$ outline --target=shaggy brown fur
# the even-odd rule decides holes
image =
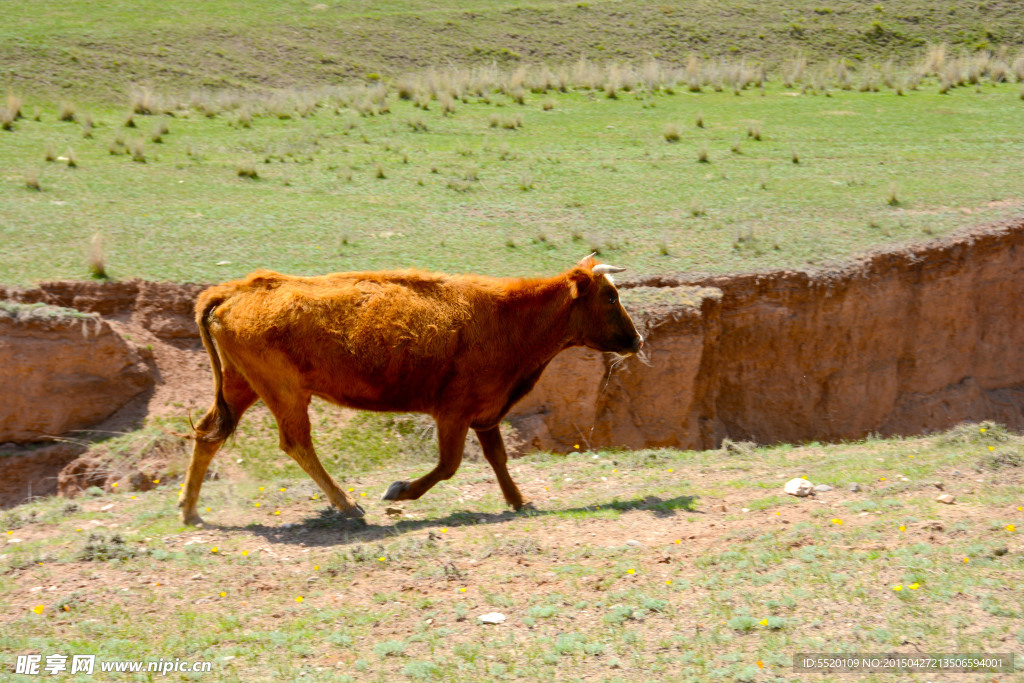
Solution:
[[[266,271],[204,290],[196,302],[197,322],[214,371],[216,402],[195,428],[195,446],[180,504],[186,523],[197,523],[196,502],[209,462],[246,410],[261,398],[277,418],[281,446],[318,483],[335,507],[359,517],[363,511],[323,468],[312,446],[307,409],[312,396],[359,409],[421,412],[433,416],[438,426],[440,461],[435,470],[412,482],[394,482],[385,494],[385,500],[417,499],[441,479],[451,478],[459,466],[467,429],[474,428],[508,503],[519,510],[526,502],[509,475],[498,425],[511,406],[533,387],[544,368],[560,350],[581,344],[602,351],[635,352],[643,345],[609,278],[593,272],[597,263],[589,256],[573,268],[551,279],[519,280],[413,271],[340,273],[315,277],[294,277]]]

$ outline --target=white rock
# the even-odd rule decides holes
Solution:
[[[814,486],[814,492],[819,493],[828,492],[833,490],[832,486],[825,484],[821,484]]]
[[[953,504],[955,501],[955,496],[948,494],[942,494],[936,498],[937,501],[946,504]]]
[[[482,623],[491,624],[499,624],[504,623],[506,619],[505,615],[495,612],[480,615],[478,618]]]
[[[626,541],[626,545],[632,547],[640,547],[642,544],[638,541],[631,539]]]
[[[805,497],[811,494],[813,490],[813,484],[808,480],[801,478],[795,478],[786,483],[784,487],[784,492],[787,494],[799,497]]]

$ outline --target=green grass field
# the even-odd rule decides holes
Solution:
[[[1024,188],[1024,142],[1018,132],[1024,109],[1019,83],[982,83],[939,94],[937,84],[927,80],[916,90],[870,92],[791,88],[775,83],[740,91],[619,92],[613,100],[602,89],[520,94],[522,105],[500,92],[454,100],[448,116],[434,99],[425,111],[391,94],[387,114],[360,116],[358,97],[322,95],[315,106],[294,93],[278,102],[261,97],[210,117],[178,108],[174,116],[134,116],[135,129],[123,127],[129,106],[78,107],[75,122],[59,121],[56,106],[26,96],[22,108],[27,116],[0,134],[2,238],[6,246],[0,282],[29,283],[44,278],[86,278],[85,255],[94,234],[101,233],[110,276],[183,281],[216,281],[264,267],[295,273],[416,266],[433,269],[519,275],[557,272],[592,251],[639,274],[691,271],[731,271],[821,264],[882,245],[920,240],[1019,211]],[[160,126],[168,129],[158,144],[151,139]],[[251,166],[257,179],[239,176]],[[91,118],[88,139],[82,123]]]
[[[511,472],[538,508],[522,515],[506,512],[488,465],[476,460],[393,518],[376,498],[389,482],[429,467],[409,430],[384,429],[391,443],[350,442],[347,429],[327,428],[318,441],[330,468],[369,510],[366,525],[339,520],[325,508],[321,493],[294,465],[266,462],[276,439],[257,414],[214,464],[222,478],[205,484],[199,504],[208,526],[198,529],[181,527],[174,507],[181,476],[165,475],[154,490],[95,489],[74,501],[50,498],[0,514],[0,534],[6,546],[0,564],[0,637],[7,671],[18,653],[97,653],[99,661],[169,659],[210,661],[215,680],[475,681],[479,680],[722,681],[801,680],[791,667],[796,652],[1020,652],[1024,638],[1021,470],[1023,440],[991,424],[966,426],[927,438],[755,449],[745,443],[701,453],[666,450],[536,455],[514,461]],[[783,482],[799,475],[835,488],[813,500],[782,495]],[[493,611],[507,616],[502,625],[482,625],[477,617]],[[936,482],[956,497],[955,505],[938,504]],[[814,675],[816,680],[847,681],[850,674]],[[386,459],[360,461],[368,450]],[[935,672],[904,679],[936,680]],[[168,465],[180,470],[183,454]]]

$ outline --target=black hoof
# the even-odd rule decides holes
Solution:
[[[382,497],[382,500],[399,500],[398,496],[409,487],[409,482],[403,481],[396,481],[390,485]]]
[[[361,518],[365,516],[365,511],[360,505],[356,504],[354,507],[347,510],[339,510],[339,514],[344,517],[353,518]]]

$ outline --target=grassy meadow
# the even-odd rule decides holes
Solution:
[[[752,67],[701,66],[695,84],[685,70],[656,79],[645,85],[643,71],[589,64],[592,81],[559,89],[557,74],[549,70],[542,84],[531,83],[530,71],[464,75],[462,85],[440,71],[396,84],[255,95],[206,91],[172,99],[145,92],[117,106],[61,104],[12,96],[23,115],[0,134],[0,231],[7,249],[0,266],[0,282],[24,284],[43,279],[88,277],[84,257],[98,238],[110,277],[213,282],[263,267],[294,273],[405,267],[520,275],[557,272],[592,251],[639,274],[691,271],[719,272],[822,264],[879,246],[926,239],[1019,211],[1024,181],[1021,86],[1010,71],[971,83],[965,66],[959,88],[938,71],[936,76],[876,70],[852,75],[810,70],[769,78]]]
[[[226,680],[399,681],[559,680],[570,681],[759,681],[804,679],[791,668],[796,652],[1021,652],[1024,641],[1021,469],[1024,441],[992,424],[970,425],[933,437],[763,448],[741,443],[705,453],[659,450],[526,456],[513,462],[512,473],[537,509],[516,515],[505,510],[488,465],[475,459],[419,501],[392,506],[375,500],[388,483],[430,467],[414,428],[390,429],[390,442],[347,442],[364,424],[321,426],[320,451],[348,454],[328,466],[367,508],[366,523],[341,520],[331,514],[314,484],[291,463],[266,461],[275,439],[257,414],[214,463],[220,477],[205,484],[200,501],[207,526],[183,529],[174,509],[185,454],[175,456],[156,488],[142,493],[127,483],[76,498],[40,500],[0,514],[5,550],[0,561],[0,636],[6,669],[17,653],[96,653],[99,661],[169,658],[211,661],[213,674],[175,675],[179,680]],[[783,482],[798,475],[835,488],[803,500],[781,494]],[[500,625],[483,625],[477,617],[495,611],[506,617]],[[817,681],[848,680],[849,674],[813,675]],[[942,675],[941,680],[980,680],[976,674]],[[903,680],[936,680],[935,672],[902,676]],[[957,496],[954,506],[935,501],[942,491]],[[892,675],[874,674],[857,680],[893,680]],[[990,674],[984,680],[1012,680],[1012,675]]]

